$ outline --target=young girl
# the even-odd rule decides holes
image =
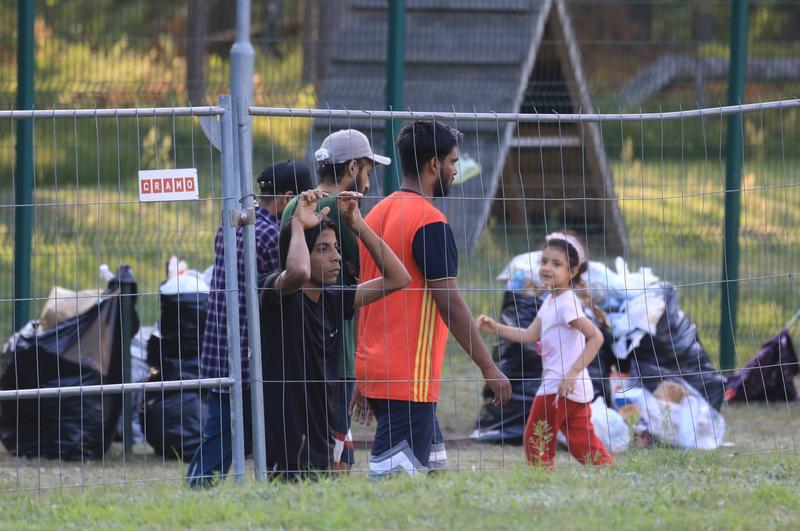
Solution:
[[[481,330],[495,333],[511,342],[528,344],[540,341],[539,352],[543,359],[542,383],[534,399],[524,434],[525,453],[529,463],[553,467],[557,434],[560,430],[566,436],[570,453],[582,463],[611,464],[612,458],[595,433],[592,425],[590,403],[595,393],[586,368],[595,358],[603,342],[602,333],[584,313],[582,301],[589,293],[576,294],[572,287],[584,287],[579,276],[588,269],[587,255],[583,246],[574,235],[562,230],[547,236],[542,255],[539,274],[549,294],[540,308],[536,318],[527,329],[503,325],[484,315],[478,317],[477,322]]]

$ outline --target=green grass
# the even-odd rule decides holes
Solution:
[[[503,471],[448,473],[434,477],[400,477],[375,483],[358,476],[298,484],[236,485],[229,481],[215,489],[196,493],[173,483],[94,487],[45,492],[33,495],[29,493],[4,494],[0,499],[6,529],[83,527],[156,528],[356,528],[381,529],[425,528],[514,529],[535,526],[559,526],[571,529],[612,528],[616,529],[671,528],[792,529],[800,525],[800,494],[795,487],[800,468],[800,456],[796,453],[765,456],[738,456],[653,450],[631,454],[612,469],[564,467],[549,472],[515,465]]]

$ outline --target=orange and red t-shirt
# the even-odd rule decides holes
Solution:
[[[452,232],[443,213],[434,207],[430,201],[413,191],[401,190],[380,201],[366,217],[365,221],[402,261],[412,278],[409,286],[361,309],[358,321],[358,345],[356,351],[356,378],[361,391],[366,397],[417,402],[437,402],[448,333],[447,326],[438,311],[427,282],[457,277],[458,252]],[[379,277],[381,273],[364,246],[360,242],[361,282]]]

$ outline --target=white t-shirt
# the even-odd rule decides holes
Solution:
[[[548,295],[539,310],[538,315],[541,321],[541,351],[543,366],[542,383],[536,395],[556,394],[564,375],[573,365],[580,356],[585,346],[585,337],[577,328],[573,328],[569,323],[585,316],[580,300],[572,290],[567,290],[558,296]],[[585,367],[577,380],[574,389],[567,397],[571,401],[582,403],[590,403],[594,395],[593,386]]]

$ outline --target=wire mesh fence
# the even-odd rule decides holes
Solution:
[[[10,189],[4,190],[2,201],[3,246],[2,317],[4,339],[2,401],[4,490],[19,490],[149,480],[177,475],[169,467],[175,459],[189,459],[199,441],[207,389],[233,385],[228,375],[202,380],[198,367],[208,288],[201,274],[214,255],[213,240],[223,207],[221,156],[199,128],[198,117],[217,117],[224,111],[220,107],[190,108],[113,109],[2,112],[11,133],[3,151],[13,154],[15,122],[26,118],[34,123],[32,182],[17,179],[12,165]],[[140,202],[138,171],[196,167],[203,177],[197,198],[192,204]],[[23,210],[31,210],[29,291],[21,294],[16,283],[24,261],[14,254],[14,242],[22,236],[18,224]],[[20,303],[26,303],[35,319],[15,331]],[[21,204],[14,199],[17,186],[32,187],[32,204]],[[139,447],[148,444],[157,452],[140,455]],[[180,276],[190,263],[193,276]]]
[[[260,307],[261,352],[245,352],[246,357],[262,356],[265,414],[244,396],[241,421],[261,414],[266,428],[266,466],[271,473],[342,469],[336,452],[351,450],[354,474],[404,466],[375,450],[387,445],[373,427],[345,421],[346,395],[371,383],[371,407],[385,427],[387,417],[421,419],[436,446],[421,461],[409,439],[408,462],[451,470],[500,469],[524,463],[525,421],[544,376],[540,347],[485,333],[481,338],[512,387],[511,401],[495,407],[483,372],[464,352],[463,320],[441,308],[440,291],[452,305],[462,296],[472,320],[482,313],[508,325],[527,327],[545,302],[549,281],[539,271],[545,235],[569,228],[584,242],[590,259],[587,282],[605,343],[588,371],[597,400],[591,406],[595,432],[617,460],[652,444],[740,453],[798,451],[797,360],[791,356],[792,317],[798,309],[796,205],[798,190],[795,155],[798,101],[646,114],[527,114],[379,111],[251,107],[249,121],[240,121],[240,168],[250,155],[257,162],[251,179],[278,153],[297,153],[298,162],[316,170],[326,160],[324,139],[342,128],[357,128],[378,153],[387,123],[421,120],[458,128],[456,173],[448,195],[424,202],[426,215],[445,214],[459,259],[445,275],[457,277],[457,286],[423,282],[372,303],[387,319],[360,312],[351,340],[336,339],[348,289],[330,292],[341,307],[321,310],[306,299],[322,286],[306,285],[299,302],[281,293],[277,277],[261,276],[258,289],[240,290]],[[3,151],[12,152],[15,119],[34,117],[34,180],[31,311],[41,326],[64,301],[89,301],[64,330],[57,325],[52,348],[44,334],[13,330],[14,214],[20,207],[9,194],[2,199],[2,336],[26,338],[29,361],[5,347],[2,382],[2,491],[184,479],[211,409],[222,424],[231,405],[223,393],[198,389],[232,385],[236,378],[202,380],[207,304],[200,296],[171,300],[165,286],[203,283],[216,292],[206,271],[219,255],[219,234],[237,232],[221,213],[226,199],[247,208],[253,196],[223,191],[224,163],[197,116],[226,114],[215,108],[153,109],[0,113],[9,135]],[[734,376],[718,371],[721,279],[723,202],[728,193],[741,194],[741,251],[736,368],[757,367]],[[193,202],[141,203],[136,171],[196,167],[200,194]],[[405,184],[399,165],[388,181],[380,164],[362,181],[309,175],[309,184],[336,193],[341,183],[364,193],[360,211],[391,247],[390,236],[373,223],[386,204],[384,183]],[[724,120],[730,113],[744,120],[744,171],[740,189],[726,191],[724,179]],[[429,340],[426,369],[376,379],[368,366],[376,360],[358,352],[369,337],[384,356],[377,365],[395,364]],[[118,296],[124,282],[100,280],[100,265],[130,264],[137,287]],[[374,388],[398,382],[423,397],[398,409]],[[276,228],[269,239],[256,239],[257,254],[272,248],[274,272],[290,266],[288,246],[280,254]],[[123,386],[142,392],[140,400],[130,393],[135,422],[117,427],[124,403],[115,400]],[[276,210],[281,195],[271,170],[255,195]],[[138,325],[125,345],[121,301],[134,299]],[[418,223],[413,193],[400,191],[400,223]],[[371,279],[363,226],[355,225],[362,244],[359,270],[348,272],[361,282]],[[393,248],[408,270],[421,269],[410,249]],[[230,442],[208,447],[203,458],[220,460]],[[442,259],[441,249],[422,246],[423,264]],[[53,287],[93,291],[59,299]],[[276,141],[251,144],[246,135],[260,131]],[[333,220],[341,228],[350,220],[343,205]],[[339,370],[346,352],[353,354],[352,372]],[[558,451],[556,466],[574,466],[566,452]],[[480,350],[471,337],[465,344],[475,360]],[[128,350],[134,353],[128,374],[121,362]],[[398,147],[382,153],[398,161],[404,152]],[[340,271],[350,265],[342,240]],[[419,332],[423,318],[431,327],[427,337]],[[412,314],[414,304],[423,304],[427,314]],[[69,355],[81,360],[74,376]],[[435,411],[413,409],[436,401]],[[96,452],[87,443],[98,432]],[[92,329],[92,318],[109,324]],[[302,185],[296,168],[290,181]]]

